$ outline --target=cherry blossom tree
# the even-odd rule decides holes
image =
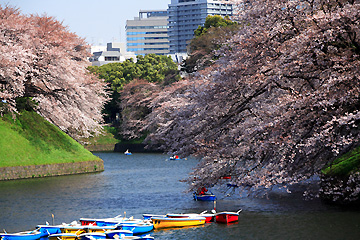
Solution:
[[[340,155],[358,146],[360,137],[359,125],[360,121],[359,103],[360,91],[359,71],[360,65],[360,2],[356,0],[301,0],[281,1],[275,0],[245,1],[239,0],[238,5],[239,12],[236,17],[241,26],[238,32],[215,53],[222,57],[214,65],[192,75],[188,80],[179,82],[167,89],[152,101],[153,110],[148,119],[147,126],[151,133],[147,140],[152,144],[160,144],[162,149],[185,156],[192,154],[203,158],[188,180],[192,189],[196,189],[200,186],[220,183],[221,177],[231,175],[234,184],[254,190],[269,189],[273,186],[294,184],[320,173],[322,168],[329,165]]]
[[[89,55],[85,40],[70,32],[67,27],[53,17],[33,15],[22,15],[19,9],[8,6],[0,6],[0,98],[9,111],[16,111],[16,100],[20,98],[28,98],[37,103],[36,111],[45,118],[76,139],[87,137],[92,133],[98,132],[102,118],[101,111],[103,104],[107,99],[107,94],[104,90],[105,83],[87,71],[86,68],[89,64],[87,59]]]

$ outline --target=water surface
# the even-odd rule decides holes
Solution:
[[[135,154],[128,156],[121,153],[94,153],[104,160],[105,171],[101,173],[9,181],[0,181],[0,230],[4,229],[8,232],[14,232],[34,229],[35,226],[46,222],[58,224],[64,222],[68,223],[83,217],[94,217],[101,218],[119,215],[133,216],[140,219],[143,213],[151,213],[155,214],[201,212],[213,208],[213,203],[194,201],[191,193],[186,193],[187,185],[179,180],[185,179],[187,175],[197,163],[197,159],[192,159],[177,161],[167,161],[167,156],[160,154]],[[150,234],[157,239],[193,239],[197,240],[216,239],[316,239],[320,240],[355,239],[360,239],[360,212],[356,210],[349,210],[323,204],[319,201],[304,201],[300,198],[286,195],[282,195],[268,199],[248,198],[237,198],[238,193],[227,192],[223,195],[217,191],[218,200],[216,206],[218,211],[235,211],[242,208],[238,223],[232,224],[220,224],[212,223],[197,227],[162,230],[156,230]]]

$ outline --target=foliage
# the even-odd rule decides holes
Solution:
[[[208,15],[205,20],[204,26],[199,26],[194,32],[195,38],[200,36],[206,33],[211,28],[228,27],[226,26],[238,25],[238,23],[234,21],[231,21],[228,16],[225,16],[224,18],[219,15],[213,15],[215,16],[209,15]]]
[[[0,118],[0,135],[2,136],[0,139],[0,167],[37,165],[72,162],[77,162],[93,160],[100,160],[96,156],[92,155],[89,151],[85,150],[82,146],[59,129],[45,120],[35,112],[24,111],[14,119],[13,119],[11,114],[7,114]]]
[[[183,156],[193,154],[203,158],[188,180],[192,189],[218,183],[221,176],[231,175],[234,184],[251,189],[268,189],[275,185],[293,184],[311,177],[339,156],[358,146],[360,137],[359,125],[360,121],[359,103],[360,91],[359,71],[360,67],[360,1],[333,0],[327,1],[306,1],[301,0],[281,1],[276,0],[240,1],[238,18],[243,27],[222,47],[217,52],[220,57],[216,64],[197,73],[192,78],[165,89],[163,93],[153,100],[150,106],[154,109],[147,119],[147,128],[151,133],[147,139],[153,144],[160,144],[162,148]]]
[[[171,81],[178,81],[179,79],[176,62],[175,64],[170,57],[157,55],[153,54],[149,54],[144,56],[140,55],[137,56],[137,60],[135,63],[131,58],[121,63],[111,63],[100,66],[90,66],[88,69],[92,72],[98,74],[99,78],[103,79],[111,85],[111,90],[113,91],[120,92],[126,84],[130,82],[135,79],[143,79],[152,82],[163,83],[166,78],[170,73],[171,76],[175,70],[177,74]]]
[[[204,27],[200,26],[195,32],[195,37],[193,38],[188,46],[189,57],[185,60],[181,70],[191,73],[203,69],[213,64],[219,57],[216,51],[230,39],[238,30],[240,26],[237,22],[233,22],[226,18],[224,19],[220,16],[207,16]]]
[[[326,167],[321,171],[323,175],[333,176],[347,176],[352,173],[358,171],[360,168],[360,147],[358,147],[353,150],[343,155],[342,155],[329,164],[330,165]]]
[[[18,9],[0,5],[0,99],[7,104],[2,107],[12,112],[16,112],[16,104],[21,105],[21,109],[34,109],[42,116],[73,137],[89,136],[91,132],[96,132],[100,127],[99,123],[102,119],[101,110],[106,97],[104,89],[105,84],[87,71],[88,62],[87,58],[88,54],[84,40],[72,33],[56,19],[45,15],[41,16],[35,15],[22,15]],[[27,102],[31,105],[24,106]],[[32,101],[22,101],[26,99]]]
[[[176,63],[174,63],[170,57],[151,54],[143,56],[139,55],[138,54],[136,64],[132,59],[119,63],[111,63],[100,66],[92,66],[88,68],[92,73],[96,73],[100,78],[105,80],[110,86],[111,101],[106,104],[103,112],[105,116],[105,121],[109,123],[114,121],[116,118],[116,114],[122,113],[120,106],[121,92],[126,93],[126,91],[122,91],[125,85],[136,79],[142,79],[152,83],[156,83],[164,85],[168,85],[180,79],[179,72]],[[130,117],[129,114],[125,114],[121,119],[126,119],[126,117]],[[126,123],[122,128],[127,128]]]
[[[151,109],[149,105],[154,97],[162,90],[161,86],[144,80],[135,80],[125,86],[122,94],[121,101],[122,117],[121,134],[125,140],[142,139],[146,131],[143,130],[144,124],[144,120],[147,115],[151,113]]]

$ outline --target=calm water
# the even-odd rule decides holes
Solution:
[[[150,213],[157,214],[199,212],[212,209],[213,204],[208,202],[197,202],[193,200],[191,193],[186,193],[186,184],[178,181],[185,178],[192,168],[196,166],[197,160],[193,159],[178,161],[165,161],[166,156],[161,154],[134,154],[129,156],[119,153],[94,153],[104,160],[105,171],[101,173],[23,180],[0,182],[0,232],[3,228],[8,232],[14,232],[33,229],[37,224],[52,223],[52,213],[55,217],[55,224],[77,220],[82,217],[94,217],[101,218],[115,216],[121,214],[141,218],[143,213]],[[217,193],[219,199],[216,205],[218,211],[235,211],[241,208],[243,211],[240,215],[238,223],[229,225],[212,223],[197,227],[163,230],[157,230],[151,233],[157,240],[172,239],[176,240],[183,239],[200,240],[213,239],[314,239],[318,240],[347,239],[360,239],[360,211],[354,211],[344,210],[337,207],[325,205],[317,201],[304,201],[298,198],[286,196],[267,199],[244,198],[236,199],[233,194],[225,197]]]

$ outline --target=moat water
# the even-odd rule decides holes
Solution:
[[[100,173],[33,179],[0,182],[0,233],[4,229],[8,232],[15,232],[34,229],[36,225],[47,222],[56,224],[69,223],[82,217],[94,217],[99,218],[112,217],[120,214],[137,218],[142,218],[143,213],[161,214],[172,213],[199,213],[213,208],[213,202],[206,202],[194,201],[191,193],[186,192],[187,188],[186,183],[180,181],[188,176],[197,163],[197,159],[192,159],[177,161],[167,161],[168,156],[161,154],[135,154],[128,156],[121,153],[99,153],[95,154],[104,160],[105,171]],[[197,227],[157,230],[150,233],[154,238],[159,240],[172,239],[176,240],[185,239],[197,240],[216,239],[264,239],[268,240],[277,239],[313,239],[319,240],[360,239],[360,210],[350,210],[324,204],[320,200],[305,201],[298,196],[286,195],[280,195],[268,198],[239,197],[239,192],[219,192],[215,192],[218,198],[216,205],[217,211],[235,211],[243,209],[236,224],[223,224],[211,223]]]

